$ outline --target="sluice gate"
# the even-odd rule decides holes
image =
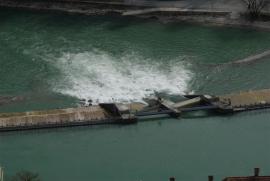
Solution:
[[[184,95],[185,100],[175,102],[161,98],[149,99],[148,104],[138,103],[123,104],[121,103],[104,103],[102,104],[84,107],[51,110],[43,111],[36,111],[16,113],[0,113],[0,131],[8,131],[30,129],[53,128],[58,127],[77,126],[103,124],[128,124],[137,122],[137,120],[143,117],[152,116],[168,115],[175,118],[180,117],[182,113],[201,110],[210,110],[221,114],[252,110],[270,108],[270,89],[264,89],[266,90],[249,91],[219,96],[201,95]]]

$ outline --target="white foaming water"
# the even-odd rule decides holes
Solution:
[[[165,92],[169,94],[178,94],[187,91],[187,84],[191,77],[191,73],[186,69],[184,65],[176,61],[176,64],[152,63],[139,56],[133,55],[123,56],[120,60],[106,53],[98,51],[94,51],[90,52],[80,53],[76,54],[66,53],[58,59],[55,65],[60,71],[62,75],[61,78],[54,86],[55,91],[82,99],[90,99],[94,102],[124,102],[137,101],[141,102],[144,98],[154,94],[156,92]]]

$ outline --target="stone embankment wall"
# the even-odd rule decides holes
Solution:
[[[176,1],[162,0],[158,1],[150,0],[105,0],[101,1],[95,0],[0,0],[0,6],[4,7],[21,8],[42,11],[56,11],[75,14],[96,15],[130,15],[142,18],[154,18],[166,23],[172,21],[183,21],[194,22],[204,24],[220,25],[239,26],[243,26],[270,30],[270,3],[263,9],[263,18],[251,21],[243,15],[247,10],[246,4],[241,0],[186,0]],[[144,12],[138,13],[138,11],[146,11]]]

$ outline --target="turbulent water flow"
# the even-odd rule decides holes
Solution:
[[[156,61],[146,60],[142,57],[136,54],[127,54],[119,59],[105,52],[94,50],[93,51],[75,54],[69,53],[64,53],[57,61],[53,63],[60,71],[61,75],[56,84],[52,85],[55,91],[82,99],[90,99],[96,102],[110,102],[114,101],[118,102],[141,101],[146,97],[156,93],[157,92],[164,92],[170,94],[179,94],[187,91],[188,83],[191,78],[192,74],[181,61],[174,61],[174,64],[166,64]]]

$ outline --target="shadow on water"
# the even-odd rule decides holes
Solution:
[[[57,134],[61,134],[70,132],[75,133],[79,133],[93,131],[100,131],[108,129],[126,129],[131,128],[133,129],[139,126],[139,124],[146,123],[157,124],[160,126],[170,121],[179,121],[179,123],[187,119],[195,119],[206,118],[210,116],[215,116],[215,114],[204,114],[200,113],[200,114],[193,113],[189,114],[185,114],[182,116],[178,118],[172,118],[168,116],[150,117],[140,118],[137,123],[133,124],[111,124],[97,125],[79,126],[69,127],[49,128],[45,128],[29,130],[12,131],[4,132],[0,132],[0,136],[27,135],[34,135],[52,133]]]
[[[0,22],[10,21],[10,18],[18,18],[18,14],[22,17],[27,19],[27,21],[34,23],[35,17],[40,17],[37,19],[38,23],[42,23],[45,26],[57,27],[64,28],[73,27],[77,25],[79,26],[86,25],[93,25],[101,23],[105,21],[109,21],[111,19],[109,18],[114,19],[110,16],[97,15],[99,16],[92,15],[90,16],[78,14],[71,14],[60,12],[49,12],[49,13],[45,11],[34,11],[21,9],[5,8],[1,8],[0,6],[0,17],[1,21]]]
[[[215,37],[220,39],[221,40],[226,42],[231,41],[237,41],[248,40],[253,41],[251,40],[266,39],[264,38],[269,39],[268,37],[269,31],[265,31],[261,30],[259,31],[255,29],[252,29],[244,27],[213,27],[212,31],[211,32],[212,35],[215,35]],[[229,31],[231,33],[226,33]]]
[[[250,116],[254,116],[261,115],[270,114],[270,109],[262,109],[260,110],[253,110],[245,112],[241,112],[233,114],[234,115],[240,118],[246,118],[244,117],[249,118]]]
[[[110,18],[117,18],[117,21],[115,21],[112,23],[108,24],[108,26],[106,28],[111,31],[117,31],[121,29],[126,28],[130,26],[134,26],[146,23],[150,20],[146,20],[133,17],[122,17],[118,15],[116,15]]]
[[[198,25],[194,23],[184,22],[168,22],[165,27],[166,31],[173,33],[181,31],[185,31],[189,29],[193,29],[196,25],[196,28],[203,28],[204,26],[202,25],[198,26]]]
[[[17,15],[14,13],[14,10],[8,8],[0,7],[0,25],[4,25],[5,23],[9,22],[11,18],[16,18]]]
[[[111,128],[121,128],[124,126],[122,125],[117,125],[109,124],[107,125],[96,125],[82,126],[68,127],[50,128],[26,130],[14,131],[0,132],[0,136],[4,136],[23,135],[35,135],[51,133],[57,134],[61,134],[70,132],[74,133],[79,132],[77,133],[92,131],[96,131],[105,130]],[[127,126],[129,126],[128,124]]]
[[[119,15],[115,14],[109,15],[88,15],[74,14],[70,14],[59,12],[47,13],[49,12],[34,12],[24,10],[20,10],[15,12],[27,16],[27,14],[31,18],[38,14],[42,16],[43,17],[39,19],[39,23],[41,23],[45,26],[48,27],[65,29],[63,28],[72,28],[72,29],[77,26],[77,30],[83,29],[85,27],[90,26],[94,26],[100,24],[105,24],[105,28],[106,28],[113,31],[133,25],[144,23],[148,20],[146,20],[133,17],[123,17]],[[7,20],[11,14],[12,16],[12,11],[6,16]]]

